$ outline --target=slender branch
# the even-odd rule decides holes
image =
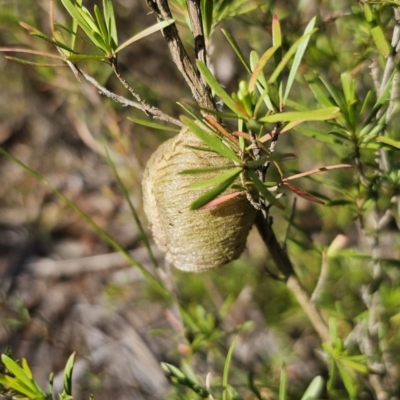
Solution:
[[[207,87],[203,84],[202,80],[198,72],[192,63],[182,43],[175,23],[170,25],[162,30],[163,35],[166,41],[172,57],[173,61],[184,78],[191,90],[193,96],[198,105],[205,110],[216,111],[216,107],[213,100],[210,92]],[[149,7],[156,16],[158,21],[163,21],[173,18],[169,8],[167,0],[147,0]]]
[[[81,69],[74,64],[74,68],[80,75],[84,77],[86,81],[90,83],[99,90],[100,93],[125,106],[133,107],[142,111],[147,115],[149,114],[153,115],[153,118],[162,120],[173,124],[182,127],[183,125],[180,121],[164,113],[156,107],[152,106],[143,100],[140,102],[133,101],[112,92],[107,89],[91,76]]]
[[[186,0],[188,11],[189,16],[191,24],[191,28],[194,39],[195,47],[195,58],[201,61],[206,64],[206,48],[204,34],[203,29],[202,18],[199,0]]]
[[[329,331],[326,323],[317,307],[310,299],[310,297],[299,281],[295,273],[291,262],[287,253],[280,245],[271,226],[270,222],[266,223],[263,215],[260,211],[257,216],[255,222],[259,232],[275,263],[278,268],[284,275],[286,279],[286,284],[308,317],[314,328],[323,342],[329,342]]]

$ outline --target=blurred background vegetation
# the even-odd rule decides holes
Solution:
[[[55,372],[55,390],[62,391],[62,371],[71,352],[76,351],[73,392],[75,399],[87,399],[92,392],[96,399],[188,399],[198,396],[192,389],[171,383],[161,368],[160,361],[176,365],[190,378],[211,389],[215,398],[221,398],[221,383],[225,360],[234,334],[240,332],[232,357],[229,381],[233,391],[245,399],[278,399],[282,368],[287,372],[289,399],[300,398],[313,378],[320,376],[329,384],[319,398],[378,398],[368,378],[372,369],[348,368],[348,381],[332,377],[332,354],[321,346],[320,339],[285,284],[265,275],[266,266],[273,270],[272,261],[256,231],[251,231],[243,257],[221,269],[198,275],[170,269],[156,248],[152,248],[176,301],[171,305],[146,283],[139,271],[131,266],[51,190],[3,155],[0,159],[0,352],[11,350],[15,359],[26,358],[38,383],[45,388],[49,372]],[[143,224],[148,226],[142,211],[140,182],[145,163],[158,145],[175,134],[152,129],[128,121],[129,117],[146,118],[140,111],[129,109],[101,96],[95,88],[76,79],[68,67],[36,67],[16,63],[0,55],[0,146],[42,175],[148,269],[152,265],[124,196],[103,151],[105,144]],[[399,214],[397,195],[400,186],[398,153],[392,153],[393,183],[382,186],[377,204],[380,213],[394,208],[380,234],[380,250],[385,260],[383,274],[373,282],[370,233],[374,198],[361,188],[356,168],[330,171],[301,181],[301,187],[325,199],[324,206],[298,198],[286,245],[301,281],[311,294],[318,282],[322,265],[326,273],[317,301],[327,319],[331,317],[331,333],[344,341],[347,354],[362,356],[355,328],[368,312],[362,288],[379,287],[380,349],[390,360],[390,383],[400,379],[400,333]],[[321,77],[340,90],[342,72],[348,72],[355,81],[355,91],[361,103],[374,85],[374,70],[383,70],[385,62],[371,35],[371,21],[367,21],[362,2],[328,0],[284,1],[262,1],[255,10],[222,22],[214,32],[210,49],[211,67],[228,92],[237,91],[240,79],[249,77],[219,28],[223,28],[232,34],[247,58],[252,49],[261,54],[271,45],[271,20],[275,12],[281,23],[285,51],[301,35],[311,18],[316,15],[318,32],[311,38],[287,105],[296,108],[318,109],[318,104],[308,83]],[[144,99],[177,119],[183,111],[175,102],[190,99],[190,93],[172,62],[162,35],[158,32],[128,46],[118,55],[119,70]],[[28,34],[17,22],[22,21],[50,35],[49,0],[0,0],[0,46],[23,47],[55,53],[55,47]],[[353,149],[290,131],[279,138],[279,151],[296,154],[296,159],[284,163],[285,175],[342,162],[355,164]],[[144,0],[113,0],[120,43],[156,22]],[[111,91],[125,96],[129,95],[105,64],[84,60],[83,68]],[[295,194],[286,192],[285,211],[273,212],[274,226],[281,242],[286,236]],[[376,3],[375,13],[389,43],[395,24],[393,5]],[[397,97],[389,130],[392,140],[400,140]],[[177,25],[189,54],[194,54],[190,31],[182,24]],[[55,20],[69,24],[70,18],[58,0],[54,3]],[[366,169],[374,167],[375,151],[366,149],[359,156]],[[318,132],[335,131],[335,127],[322,122],[307,125]],[[175,17],[181,16],[180,2],[176,1],[171,9]],[[329,246],[338,250],[335,257],[326,257]],[[27,55],[28,60],[45,62],[49,60]],[[400,396],[399,388],[393,388],[392,399]],[[95,1],[84,1],[90,11]],[[365,358],[358,358],[359,365],[367,365]],[[367,223],[360,227],[360,214]]]

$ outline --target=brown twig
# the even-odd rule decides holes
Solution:
[[[203,82],[197,70],[193,65],[183,45],[175,23],[174,23],[161,30],[166,41],[172,57],[173,61],[185,80],[191,90],[193,96],[198,105],[205,110],[216,111],[216,108],[210,92],[207,86]],[[162,21],[171,19],[172,15],[169,8],[167,0],[147,0],[149,7],[156,16],[158,21]]]
[[[73,64],[74,68],[79,74],[79,75],[84,77],[86,81],[90,83],[99,90],[100,93],[104,95],[121,104],[126,107],[129,106],[143,111],[146,115],[151,114],[153,118],[169,122],[180,127],[184,126],[180,121],[164,113],[156,107],[152,106],[145,101],[140,99],[140,102],[130,100],[122,96],[116,94],[110,91],[103,86],[95,79],[80,68]]]

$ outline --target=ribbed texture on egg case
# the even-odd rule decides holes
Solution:
[[[211,188],[200,190],[188,189],[189,184],[197,181],[214,177],[220,171],[205,174],[187,175],[180,175],[179,172],[190,169],[230,165],[230,161],[215,153],[191,149],[185,146],[206,147],[204,143],[187,129],[183,129],[177,136],[163,143],[150,158],[145,169],[142,186],[143,190],[144,210],[149,220],[155,241],[159,248],[166,253],[166,258],[179,269],[194,272],[200,272],[219,267],[239,257],[244,249],[249,231],[254,221],[256,211],[247,200],[245,195],[241,195],[210,209],[194,211],[190,210],[191,203]],[[225,193],[233,192],[229,190]]]

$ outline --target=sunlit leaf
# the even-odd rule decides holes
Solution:
[[[376,139],[378,142],[383,143],[395,149],[399,150],[400,148],[400,141],[397,141],[393,139],[389,138],[385,136],[378,136]]]
[[[127,119],[139,125],[145,126],[154,129],[169,131],[175,132],[179,132],[180,130],[179,128],[175,128],[156,123],[157,122],[150,121],[146,119],[142,119],[134,117],[128,117]]]
[[[273,47],[280,47],[282,44],[282,37],[280,23],[277,14],[275,14],[273,15],[272,24],[272,43]]]
[[[244,193],[241,191],[232,193],[216,198],[203,206],[198,210],[202,210],[214,207],[232,199],[233,198],[238,197],[236,196],[240,195]]]
[[[201,168],[184,170],[179,172],[179,174],[186,175],[190,175],[201,174],[218,171],[236,168],[236,167],[233,163],[232,165],[228,165],[219,167],[213,167]]]
[[[316,376],[312,381],[304,393],[301,399],[302,400],[315,400],[319,399],[325,387],[325,383],[323,378],[320,376]]]
[[[279,47],[275,46],[270,48],[262,55],[254,69],[249,82],[249,90],[251,93],[254,89],[259,75],[263,69],[266,64],[270,59]]]
[[[221,98],[225,105],[233,111],[237,115],[244,118],[248,118],[245,113],[243,109],[241,109],[238,105],[227,93],[221,86],[215,77],[213,76],[204,63],[198,60],[197,63],[198,68],[204,78],[215,94]]]
[[[193,183],[189,185],[189,188],[194,189],[203,189],[224,182],[233,178],[237,178],[239,175],[243,170],[242,168],[238,167],[235,168],[224,173],[216,176],[210,179],[198,181]]]
[[[296,51],[299,46],[305,41],[308,40],[311,35],[316,32],[317,29],[313,29],[312,31],[305,35],[304,35],[297,40],[289,49],[271,75],[268,81],[268,85],[274,83],[285,67]]]
[[[72,395],[72,376],[75,359],[75,352],[73,352],[69,358],[66,364],[64,371],[64,390],[67,395]]]
[[[230,345],[224,367],[222,383],[223,390],[222,395],[222,400],[228,400],[228,380],[230,367],[232,360],[234,347],[235,347],[238,336],[236,336]]]
[[[283,103],[284,105],[288,96],[296,75],[297,71],[302,59],[309,42],[311,33],[314,27],[316,21],[316,17],[311,19],[304,32],[304,36],[306,36],[305,40],[301,42],[297,49],[289,75],[286,86],[285,93],[283,99]]]
[[[199,209],[213,200],[219,195],[229,188],[229,186],[236,180],[235,176],[230,179],[222,183],[216,187],[201,196],[193,202],[190,206],[190,210],[195,210]]]
[[[386,36],[381,26],[379,25],[378,25],[370,29],[371,35],[372,37],[378,50],[383,57],[386,58],[388,57],[391,51],[391,47],[386,38]]]
[[[123,43],[115,50],[115,54],[117,53],[129,45],[135,42],[160,30],[165,28],[170,25],[174,23],[176,21],[173,19],[163,21],[159,22],[152,26],[135,35]]]
[[[181,116],[181,121],[198,137],[213,150],[217,152],[223,156],[234,161],[238,162],[242,161],[240,159],[229,147],[222,143],[220,139],[206,132],[193,121],[185,116]]]
[[[327,107],[320,109],[316,110],[304,111],[292,111],[279,113],[268,115],[259,119],[259,121],[263,122],[272,123],[281,122],[288,121],[286,122],[303,121],[322,121],[338,117],[340,114],[340,109],[337,107]]]
[[[118,44],[118,39],[114,11],[112,3],[112,0],[103,0],[103,11],[106,24],[108,33],[109,35],[110,41],[109,45],[113,48],[117,46]]]
[[[285,400],[287,399],[288,381],[288,376],[285,364],[283,364],[281,368],[280,380],[279,387],[279,400]]]

